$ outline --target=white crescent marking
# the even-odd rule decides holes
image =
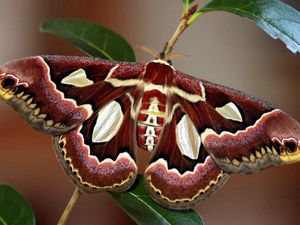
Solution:
[[[230,102],[225,105],[224,106],[215,108],[216,111],[225,118],[228,119],[235,121],[242,122],[243,122],[243,120],[240,112],[236,105],[232,102]]]
[[[103,142],[107,142],[113,138],[118,131],[122,123],[124,117],[119,103],[115,101],[111,101],[110,103],[101,108],[98,114],[97,120],[93,130],[92,137],[92,142],[97,143]]]
[[[61,83],[64,84],[71,85],[77,87],[83,87],[88,86],[94,83],[92,80],[88,79],[85,71],[81,68],[73,72],[64,78],[62,79]]]
[[[186,115],[184,115],[176,127],[176,138],[177,144],[182,154],[194,160],[198,158],[199,151],[201,144],[201,139],[198,133],[196,128],[190,118]]]

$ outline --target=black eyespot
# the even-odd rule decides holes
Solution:
[[[25,87],[23,86],[17,86],[15,94],[16,94],[16,95],[25,91]]]
[[[2,84],[2,87],[6,89],[10,89],[14,86],[15,82],[15,80],[11,78],[4,78],[4,79],[1,84]]]
[[[59,147],[62,149],[64,146],[64,142],[59,142]]]
[[[294,142],[290,141],[291,142],[285,142],[284,144],[285,148],[286,148],[291,152],[295,152],[297,150],[297,146]]]
[[[281,144],[280,144],[277,142],[276,141],[273,145],[272,147],[271,145],[271,150],[273,146],[273,150],[274,148],[275,150],[279,155],[282,150],[281,148],[282,148]]]

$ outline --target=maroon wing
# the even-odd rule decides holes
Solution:
[[[136,177],[137,169],[135,162],[136,141],[135,136],[135,122],[131,115],[132,102],[130,93],[139,96],[137,88],[141,75],[144,70],[144,65],[136,63],[121,63],[86,57],[44,56],[36,56],[14,61],[0,67],[0,96],[16,110],[31,126],[42,132],[54,135],[54,145],[57,153],[66,171],[80,188],[86,191],[108,190],[115,191],[121,191],[130,187]]]
[[[129,86],[114,86],[107,81],[108,75],[112,78],[114,76],[124,80],[129,79],[134,79],[138,80],[144,69],[143,64],[133,63],[120,63],[88,57],[45,56],[36,56],[14,61],[0,66],[0,96],[9,104],[33,127],[42,132],[57,135],[65,132],[79,125],[105,104],[129,91],[135,85]]]
[[[228,179],[228,173],[252,173],[273,165],[281,165],[300,161],[300,125],[287,114],[262,101],[232,89],[208,82],[199,80],[179,72],[175,72],[172,85],[168,87],[167,108],[164,128],[149,165],[145,172],[146,185],[152,197],[161,204],[169,208],[180,209],[190,208],[194,204],[215,192]]]
[[[190,117],[197,129],[201,137],[201,141],[205,149],[213,158],[217,165],[225,171],[231,173],[252,173],[267,167],[288,164],[300,161],[300,127],[299,123],[284,112],[271,106],[270,104],[232,89],[205,81],[200,81],[178,72],[175,80],[175,84],[193,94],[200,93],[195,89],[191,88],[190,83],[199,83],[201,87],[202,100],[195,103],[191,103],[188,98],[178,98],[179,103]]]
[[[54,137],[53,143],[59,159],[63,166],[66,172],[81,189],[90,192],[95,192],[103,190],[116,191],[125,191],[132,185],[137,175],[136,155],[135,130],[135,121],[130,117],[131,105],[130,99],[126,96],[122,96],[110,102],[101,108],[98,113],[95,113],[80,126],[60,136]]]
[[[145,183],[149,193],[157,202],[166,207],[176,209],[186,209],[191,207],[198,202],[205,199],[219,189],[225,182],[229,178],[228,174],[219,168],[211,157],[205,150],[198,132],[190,117],[180,104],[178,104],[176,96],[173,96],[168,98],[168,106],[170,109],[166,118],[166,123],[160,138],[159,144],[156,146],[155,151],[145,172]]]

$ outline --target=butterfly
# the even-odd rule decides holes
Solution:
[[[120,192],[128,190],[134,182],[137,175],[136,152],[141,149],[151,152],[152,155],[144,174],[146,188],[153,199],[163,206],[174,209],[187,209],[215,192],[224,184],[231,174],[250,174],[268,167],[288,164],[300,161],[300,124],[286,113],[261,100],[254,98],[236,90],[193,77],[176,70],[169,62],[160,59],[156,59],[145,64],[140,63],[118,62],[88,57],[46,56],[35,56],[16,60],[0,66],[0,97],[19,113],[28,124],[39,131],[53,136],[53,144],[59,160],[68,175],[80,189],[86,192],[94,192],[105,191]]]

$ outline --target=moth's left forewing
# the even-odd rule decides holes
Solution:
[[[136,88],[140,81],[140,77],[144,70],[144,65],[137,63],[131,63],[111,61],[88,57],[66,57],[48,56],[44,58],[51,70],[51,78],[57,86],[57,89],[64,93],[64,97],[76,100],[77,104],[81,105],[89,103],[96,112],[97,110],[112,100],[128,93],[130,88]]]
[[[273,107],[267,103],[232,89],[208,82],[202,81],[206,96],[205,109],[210,113],[207,116],[209,122],[205,128],[201,132],[201,138],[205,147],[212,156],[218,165],[227,172],[236,173],[252,173],[267,167],[272,166],[288,164],[300,161],[300,126],[298,122],[281,110]],[[198,116],[202,116],[200,112]]]
[[[78,105],[75,99],[69,99],[65,97],[64,93],[57,88],[57,84],[52,79],[52,73],[49,62],[46,62],[44,57],[38,56],[34,56],[18,60],[5,64],[0,67],[1,78],[1,97],[17,111],[31,126],[44,133],[56,134],[64,132],[72,128],[82,121],[89,117],[93,113],[90,104]]]
[[[123,95],[113,100],[103,106],[80,126],[66,133],[54,138],[53,142],[58,157],[67,174],[71,177],[77,186],[81,189],[87,192],[109,191],[118,192],[127,190],[133,183],[137,175],[136,154],[136,139],[134,134],[135,128],[135,122],[131,115],[132,102],[129,95]]]
[[[44,56],[34,56],[14,61],[0,66],[0,97],[13,107],[31,126],[42,132],[57,135],[68,131],[79,125],[106,103],[126,93],[130,86],[116,86],[111,83],[109,78],[116,77],[120,80],[124,79],[126,81],[130,78],[135,78],[134,81],[139,81],[138,77],[144,70],[144,65],[136,63],[121,63],[89,57]]]

